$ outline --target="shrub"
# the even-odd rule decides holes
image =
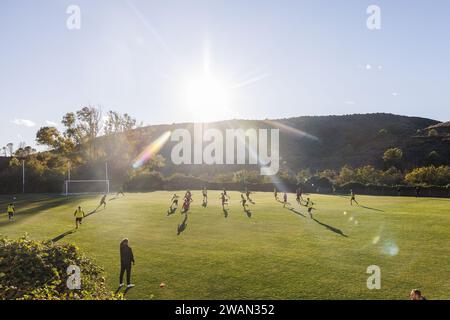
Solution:
[[[5,238],[0,238],[0,299],[47,300],[79,300],[122,299],[122,295],[116,295],[107,290],[103,275],[103,270],[82,254],[78,248],[71,244],[58,245],[48,242],[39,242],[30,240],[25,236],[16,241]],[[81,290],[71,290],[67,288],[67,269],[71,264],[80,267],[82,285]]]

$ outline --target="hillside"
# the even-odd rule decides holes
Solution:
[[[380,168],[383,166],[382,155],[387,148],[398,147],[404,151],[404,167],[409,168],[425,164],[427,155],[433,151],[437,151],[446,165],[450,156],[450,141],[439,138],[431,139],[427,137],[420,137],[416,135],[418,131],[440,122],[423,118],[378,113],[376,114],[361,114],[338,116],[311,116],[299,117],[269,121],[247,120],[233,120],[206,124],[205,128],[216,128],[222,131],[228,128],[280,128],[280,145],[281,165],[287,169],[294,171],[304,168],[309,168],[313,170],[338,169],[347,164],[354,166],[370,164]],[[182,124],[150,126],[137,129],[132,133],[140,142],[141,149],[165,131],[186,128],[192,132],[193,128],[192,122]],[[213,169],[215,172],[236,170],[240,166],[234,165],[223,166],[187,165],[177,166],[176,171],[197,174],[208,172]],[[171,148],[175,145],[169,141],[160,152],[166,159],[170,159]],[[173,173],[174,167],[167,161],[166,173]],[[297,130],[286,130],[286,125]],[[308,134],[303,136],[299,131]],[[318,138],[313,140],[309,135]]]

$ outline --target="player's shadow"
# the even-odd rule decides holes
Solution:
[[[320,225],[323,226],[327,229],[331,231],[344,237],[348,237],[348,236],[344,234],[342,230],[339,229],[326,224],[321,222],[318,220],[314,218],[311,219],[313,220]]]
[[[207,208],[208,202],[207,201],[203,201],[202,206],[203,208]]]
[[[67,205],[77,201],[76,197],[68,199],[65,197],[59,196],[61,197],[49,198],[46,197],[41,199],[35,200],[32,202],[30,207],[21,208],[21,207],[16,208],[17,211],[15,215],[15,220],[21,220],[26,219],[36,214],[42,213],[46,211],[63,205]],[[8,220],[0,222],[0,227],[10,223]],[[13,202],[9,201],[8,203]]]
[[[184,219],[182,223],[179,225],[178,226],[177,234],[178,236],[183,233],[186,229],[188,224],[187,225],[188,215],[186,214]]]
[[[86,214],[85,217],[87,217],[99,212],[103,211],[107,208],[103,207],[102,208],[100,207],[99,207],[94,210]]]
[[[228,218],[229,212],[228,213],[229,209],[223,209],[223,213],[225,218]]]
[[[385,212],[384,210],[373,208],[365,206],[360,205],[360,207],[365,209],[381,212]]]
[[[298,211],[293,208],[287,208],[287,209],[296,214],[304,218],[306,218],[306,216],[302,214],[302,213]]]
[[[59,235],[52,239],[51,238],[51,242],[54,242],[55,243],[67,236],[74,233],[76,230],[77,229],[74,229],[67,231]]]
[[[123,293],[124,297],[133,287],[126,287]],[[115,292],[115,294],[118,294],[123,287],[121,287],[119,286]]]
[[[252,211],[251,213],[250,209],[245,209],[244,207],[244,211],[248,218],[251,218],[252,216]]]
[[[167,216],[169,216],[175,214],[178,208],[179,207],[170,207],[167,212]]]

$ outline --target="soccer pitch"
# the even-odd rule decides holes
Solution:
[[[201,207],[201,191],[194,191],[186,230],[177,236],[178,225],[184,221],[179,209],[174,215],[167,216],[172,192],[129,194],[108,201],[106,210],[101,209],[85,219],[80,229],[74,232],[74,210],[80,204],[87,214],[98,206],[100,196],[59,197],[42,195],[18,196],[16,221],[9,223],[4,209],[11,197],[1,197],[0,234],[15,239],[26,233],[33,239],[44,240],[57,239],[58,243],[69,242],[81,248],[85,254],[105,269],[107,283],[112,292],[117,289],[119,268],[119,242],[125,237],[129,238],[136,260],[131,279],[137,285],[125,295],[129,299],[408,299],[411,289],[419,287],[428,299],[450,299],[450,199],[357,196],[360,206],[350,206],[348,197],[310,194],[316,210],[312,219],[307,215],[306,208],[295,203],[295,195],[289,194],[290,210],[275,200],[272,193],[256,193],[251,195],[256,205],[250,205],[251,218],[242,210],[239,192],[229,192],[228,218],[224,214],[219,201],[220,191],[210,191],[208,208]],[[373,264],[381,268],[381,290],[368,290],[366,269]],[[166,288],[159,288],[160,283],[166,283]],[[182,197],[185,193],[178,190],[177,195]]]

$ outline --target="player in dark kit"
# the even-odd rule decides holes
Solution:
[[[102,205],[105,209],[106,207],[106,199],[107,195],[105,195],[107,194],[103,195],[100,201],[100,203],[98,207],[99,209]]]
[[[353,202],[354,202],[358,205],[360,204],[356,201],[356,197],[354,193],[353,194],[353,190],[350,190],[350,198],[351,196],[350,202],[351,206],[353,206]]]
[[[301,204],[302,198],[302,192],[301,188],[297,188],[296,193],[296,201],[300,204]]]
[[[245,193],[246,197],[247,201],[248,201],[253,204],[255,203],[253,201],[250,197],[251,192],[248,190],[248,189],[247,187]]]
[[[240,203],[241,201],[243,208],[246,212],[247,209],[248,204],[247,206],[247,200],[244,196],[244,194],[241,194],[241,199]]]

